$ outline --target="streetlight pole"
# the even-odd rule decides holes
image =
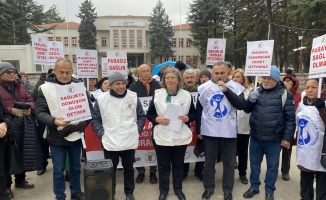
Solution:
[[[303,46],[303,36],[299,36],[299,39],[301,43],[299,48],[293,49],[294,52],[299,51],[300,55],[299,53],[299,62],[298,73],[302,73],[303,71],[302,67],[303,63],[303,52],[302,52],[306,47]]]

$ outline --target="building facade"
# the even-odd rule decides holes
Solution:
[[[126,51],[129,67],[137,67],[144,63],[153,66],[169,60],[176,61],[182,61],[188,65],[188,66],[196,68],[200,65],[199,53],[197,49],[191,46],[190,28],[188,24],[177,25],[172,27],[175,33],[171,41],[174,54],[174,56],[160,60],[160,58],[151,58],[149,51],[149,33],[148,29],[149,21],[149,16],[101,16],[96,19],[95,24],[97,31],[97,46],[99,62],[101,61],[101,57],[106,57],[106,51]],[[78,32],[79,24],[74,22],[65,22],[61,23],[39,25],[40,28],[54,28],[48,33],[42,33],[41,35],[48,37],[48,41],[62,41],[64,46],[64,51],[65,57],[76,63],[76,57],[75,50],[79,48],[79,34]],[[32,49],[31,45],[0,45],[0,61],[8,61],[14,64],[18,70],[28,72],[34,72],[42,70],[41,66],[35,65],[33,60]],[[44,69],[50,68],[54,66],[48,66]]]

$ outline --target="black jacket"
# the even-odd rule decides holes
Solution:
[[[51,116],[50,111],[48,107],[46,99],[41,89],[40,89],[38,94],[36,112],[36,118],[41,122],[49,127],[49,131],[47,137],[47,141],[51,144],[57,146],[71,146],[78,142],[80,142],[80,140],[79,140],[72,142],[68,141],[63,138],[59,137],[57,126],[54,123],[55,117]],[[55,76],[50,78],[46,81],[50,82],[60,84],[56,79]],[[93,109],[89,96],[87,95],[88,100],[91,113],[92,113]],[[78,79],[72,78],[71,82],[77,83],[80,82]]]
[[[6,162],[5,163],[5,158],[8,154],[8,149],[6,148],[7,136],[3,137],[5,138],[0,138],[0,176],[4,176],[4,172],[5,166],[6,163],[8,164],[8,162]],[[0,123],[1,123],[5,122],[7,125],[7,134],[9,134],[9,128],[12,118],[10,113],[4,105],[0,97]],[[2,179],[1,181],[3,181]]]
[[[265,89],[262,87],[258,88],[259,94],[258,98],[255,103],[250,102],[249,97],[245,105],[244,111],[251,114],[249,123],[251,128],[250,133],[251,136],[261,141],[270,141],[281,142],[282,138],[289,142],[291,142],[293,138],[295,129],[295,112],[293,100],[293,96],[291,92],[287,92],[287,100],[282,111],[282,95],[286,86],[281,82],[279,82],[278,85],[273,88],[269,89]]]
[[[147,96],[146,90],[144,85],[138,81],[131,84],[129,89],[132,91],[137,93],[137,97],[141,97],[154,96],[154,92],[156,89],[160,89],[161,87],[159,83],[155,80],[153,80],[150,84],[150,90],[148,95]]]

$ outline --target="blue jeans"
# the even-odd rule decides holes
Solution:
[[[276,189],[275,185],[278,175],[279,160],[281,147],[280,142],[268,141],[261,141],[255,138],[250,137],[250,164],[251,172],[250,177],[251,189],[258,190],[261,183],[259,178],[261,171],[261,165],[264,155],[266,156],[267,166],[265,181],[265,192],[268,194],[273,194]]]
[[[64,172],[66,160],[66,152],[68,152],[69,156],[70,171],[69,180],[70,184],[71,196],[81,191],[80,178],[80,158],[82,146],[81,140],[72,146],[58,146],[50,145],[51,152],[53,164],[53,187],[54,193],[57,199],[64,197],[66,197],[65,191],[66,187],[65,188]]]

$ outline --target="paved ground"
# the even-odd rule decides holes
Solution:
[[[49,200],[54,199],[54,195],[52,191],[52,165],[49,164],[47,172],[41,176],[37,176],[35,171],[27,173],[27,180],[30,182],[35,184],[35,189],[27,190],[12,188],[16,200]],[[299,171],[295,165],[295,148],[293,148],[292,163],[291,161],[292,167],[290,173],[290,181],[283,181],[280,174],[276,184],[275,200],[296,200],[300,199],[299,193],[300,189],[299,183],[300,177]],[[183,184],[183,190],[188,200],[200,200],[203,192],[203,184],[194,176],[193,172],[194,164],[190,164],[190,172]],[[136,188],[134,194],[136,199],[141,200],[157,200],[159,193],[158,184],[149,184],[149,174],[146,173],[145,181],[140,184],[136,184]],[[211,199],[213,200],[223,199],[223,193],[221,187],[222,167],[222,163],[216,163],[216,186],[215,193]],[[240,200],[244,199],[242,196],[245,191],[249,188],[249,185],[243,185],[240,181],[236,170],[235,182],[233,194],[234,200]],[[123,171],[117,171],[117,192],[115,198],[117,200],[124,200],[125,198],[123,191]],[[260,189],[261,193],[255,196],[252,200],[264,200],[265,197],[264,186],[263,184]],[[173,192],[172,185],[170,185],[170,192],[168,198],[170,200],[177,200],[177,198]],[[266,166],[265,161],[263,161],[262,170],[261,182],[264,183],[264,179]],[[68,197],[70,196],[68,183],[66,183]],[[83,178],[82,180],[82,186],[83,184]]]

